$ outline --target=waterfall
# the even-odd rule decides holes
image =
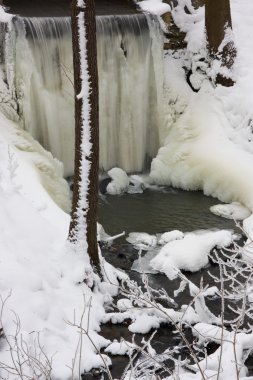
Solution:
[[[163,125],[163,82],[162,39],[159,24],[156,18],[141,14],[126,16],[97,16],[97,40],[100,114],[100,169],[105,171],[115,166],[119,166],[128,172],[140,172],[145,170],[150,161],[157,153],[159,146],[159,131]],[[71,29],[69,18],[17,18],[13,19],[13,24],[8,33],[5,45],[5,73],[12,72],[5,79],[9,86],[14,88],[13,95],[16,99],[18,113],[22,127],[26,130],[56,157],[63,162],[66,176],[73,174],[74,152],[74,130],[73,75]]]

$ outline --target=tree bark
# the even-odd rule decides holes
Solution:
[[[72,30],[73,52],[74,74],[75,102],[75,168],[73,192],[73,199],[69,238],[74,243],[78,243],[77,239],[87,243],[87,247],[83,246],[83,250],[87,249],[92,264],[100,273],[97,239],[97,215],[98,193],[99,147],[99,126],[98,103],[98,84],[97,61],[96,38],[95,5],[93,0],[85,0],[83,8],[77,6],[78,0],[72,1]],[[85,135],[83,123],[85,109],[84,104],[87,100],[77,96],[82,90],[82,83],[81,79],[82,75],[81,58],[81,36],[82,30],[78,24],[78,18],[82,12],[84,16],[84,27],[86,43],[86,54],[87,70],[89,81],[89,90],[88,94],[89,110],[89,115],[85,115],[89,120],[90,138]],[[86,182],[88,178],[88,189],[86,197],[86,204],[82,204],[81,199],[86,195],[82,193],[82,181],[85,181],[82,174],[82,166],[85,159],[90,166],[86,176]],[[83,148],[82,148],[84,139],[89,139],[91,146],[91,151],[89,155],[84,157]],[[80,214],[81,212],[86,220],[87,231],[80,231],[81,225],[79,225]]]
[[[231,28],[232,30],[232,25],[230,5],[230,0],[205,0],[205,20],[207,40],[207,44],[211,60],[217,59],[221,61],[221,65],[226,68],[230,70],[233,66],[236,53],[236,49],[233,41],[229,41],[220,51],[220,46],[224,39],[226,31],[226,29]],[[235,83],[231,77],[226,77],[219,73],[216,78],[216,83],[221,84],[225,86],[231,86]]]

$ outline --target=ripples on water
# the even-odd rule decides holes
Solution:
[[[100,199],[99,204],[99,221],[108,233],[113,235],[125,230],[127,235],[130,232],[135,232],[160,233],[175,229],[186,231],[191,231],[199,229],[207,229],[211,228],[226,229],[235,229],[234,222],[217,216],[213,214],[209,211],[209,207],[220,202],[216,199],[204,196],[202,192],[189,192],[172,189],[168,189],[165,191],[151,191],[147,190],[142,194],[126,194],[118,196],[112,196],[108,195]]]

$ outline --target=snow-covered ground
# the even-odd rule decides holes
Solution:
[[[90,287],[94,280],[86,253],[75,253],[67,242],[70,217],[64,210],[69,210],[70,200],[67,184],[62,176],[62,165],[57,161],[25,132],[12,122],[0,114],[0,230],[0,267],[1,325],[7,340],[1,340],[0,365],[1,376],[8,376],[12,371],[16,380],[22,375],[33,376],[33,371],[38,375],[43,372],[40,366],[44,365],[44,372],[52,370],[52,378],[70,378],[73,366],[74,377],[78,377],[78,370],[85,371],[103,364],[103,359],[97,354],[97,350],[110,343],[96,333],[100,331],[100,323],[105,313],[104,304],[108,302],[116,287],[98,283],[93,292]],[[80,330],[70,324],[82,325],[84,329],[88,328],[93,344],[86,335],[80,338]],[[112,281],[117,286],[117,280],[109,266],[107,272],[112,274]]]

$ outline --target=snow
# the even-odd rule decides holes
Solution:
[[[108,281],[100,283],[92,271],[87,254],[80,246],[76,247],[66,242],[68,234],[70,200],[68,186],[62,177],[63,171],[61,163],[56,160],[26,133],[0,113],[0,264],[0,293],[3,310],[1,322],[7,339],[1,341],[0,362],[13,366],[9,350],[14,346],[17,324],[20,329],[17,340],[19,347],[27,346],[31,355],[40,354],[41,347],[53,364],[52,374],[54,378],[69,379],[73,365],[74,377],[78,377],[79,371],[88,371],[93,367],[103,365],[103,358],[109,365],[111,360],[98,354],[89,337],[98,349],[107,347],[105,351],[114,355],[129,354],[134,347],[130,342],[110,342],[99,335],[101,322],[121,323],[130,320],[129,330],[134,333],[145,333],[164,324],[183,322],[192,326],[200,348],[209,340],[222,345],[214,353],[198,363],[207,377],[216,377],[221,365],[220,380],[249,378],[243,362],[244,351],[253,346],[253,334],[229,332],[224,326],[220,327],[221,320],[205,307],[204,297],[218,294],[218,289],[214,286],[202,292],[182,275],[181,270],[195,272],[207,266],[209,252],[216,247],[227,247],[236,239],[232,231],[223,230],[219,231],[204,230],[186,233],[176,230],[157,235],[142,233],[131,233],[127,240],[139,250],[148,250],[147,254],[138,260],[139,269],[165,273],[171,280],[179,276],[182,280],[175,296],[182,292],[188,283],[194,301],[191,306],[184,305],[178,310],[160,305],[150,305],[146,296],[136,300],[133,295],[128,299],[124,298],[117,301],[118,312],[106,313],[104,306],[117,294],[119,281],[128,279],[125,274],[115,269],[101,258],[103,275]],[[253,10],[252,1],[246,1],[243,8],[239,0],[231,0],[234,35],[239,50],[233,74],[237,81],[233,88],[214,87],[208,82],[208,77],[213,80],[219,69],[214,62],[210,69],[203,60],[206,56],[204,41],[204,9],[194,10],[188,0],[179,0],[179,6],[173,9],[173,15],[176,22],[187,34],[187,53],[167,54],[165,58],[166,97],[169,107],[166,124],[161,127],[160,136],[163,145],[152,163],[150,178],[139,176],[128,176],[121,168],[114,168],[108,172],[112,180],[107,189],[108,194],[120,194],[124,192],[142,192],[144,188],[152,187],[152,179],[156,184],[170,185],[188,190],[199,190],[229,204],[212,206],[211,211],[220,216],[243,221],[243,228],[248,238],[243,251],[243,258],[250,261],[253,254],[253,183],[252,113],[253,53],[248,36],[253,32],[251,17]],[[87,210],[87,194],[89,163],[86,157],[90,155],[89,103],[83,100],[82,170],[82,196],[79,201],[78,225],[76,233],[78,241],[85,242],[86,223],[83,210]],[[78,97],[86,100],[90,91],[87,73],[86,45],[83,14],[78,19],[81,40],[80,55],[82,66],[82,89]],[[169,6],[157,0],[152,0],[139,3],[144,10],[161,15]],[[180,367],[180,380],[202,379],[196,364],[191,367],[198,373],[194,373]],[[193,92],[186,82],[183,66],[193,70],[190,79],[194,88],[201,90],[197,94]],[[109,236],[99,225],[99,240],[107,243],[116,237]],[[0,21],[9,22],[11,18],[0,6]],[[23,364],[22,369],[25,375],[31,375],[31,369]],[[1,87],[7,92],[1,75]],[[186,14],[184,10],[186,4],[191,14]],[[232,38],[229,31],[225,42]],[[79,6],[84,6],[83,0],[78,0]],[[89,334],[80,334],[80,328]],[[237,376],[235,362],[240,370]],[[76,351],[80,360],[74,359]],[[19,360],[16,353],[13,360]]]
[[[251,34],[251,27],[248,16],[252,8],[252,3],[247,2],[247,6],[241,7],[240,2],[236,0],[231,1],[234,32],[238,53],[234,70],[238,82],[231,88],[224,88],[220,86],[214,88],[207,83],[207,78],[214,76],[206,64],[206,55],[204,31],[204,7],[194,10],[190,5],[189,1],[180,0],[178,6],[174,8],[172,12],[174,20],[186,34],[187,52],[179,52],[173,55],[168,53],[165,58],[166,97],[171,109],[168,115],[164,133],[164,143],[151,165],[151,177],[159,184],[168,184],[188,190],[203,190],[205,194],[213,196],[226,203],[239,202],[245,207],[252,211],[252,162],[252,151],[250,124],[252,109],[252,54],[249,40],[246,36]],[[190,78],[194,86],[201,89],[198,94],[192,92],[184,78],[184,73],[180,74],[183,66],[192,69],[192,74]],[[190,11],[189,15],[185,11],[185,5]]]
[[[228,230],[201,230],[183,233],[177,230],[173,230],[157,236],[144,233],[130,233],[126,240],[133,245],[135,249],[139,250],[139,258],[134,261],[131,269],[140,273],[150,273],[154,274],[160,272],[165,273],[169,279],[173,279],[177,277],[180,270],[196,272],[208,265],[209,261],[209,255],[212,249],[216,248],[222,248],[230,246],[234,240],[237,240],[237,235]],[[148,252],[143,256],[140,255],[143,250]]]
[[[0,135],[3,147],[3,159],[7,164],[6,168],[3,167],[1,175],[2,183],[6,190],[12,181],[17,182],[17,187],[23,195],[34,202],[42,214],[46,214],[49,220],[55,209],[59,213],[57,205],[65,211],[70,211],[70,194],[68,184],[63,178],[63,166],[58,160],[54,159],[50,153],[46,151],[26,132],[18,127],[15,123],[8,120],[4,115],[0,113]]]
[[[222,352],[220,347],[212,354],[199,363],[200,368],[203,370],[209,369],[218,373],[219,365],[221,369],[221,380],[236,378],[247,378],[247,370],[243,362],[243,351],[252,347],[253,341],[253,334],[240,333],[230,332],[223,328],[202,323],[200,323],[194,326],[194,335],[198,337],[201,343],[206,340],[212,341],[218,343],[222,343]],[[194,365],[195,369],[196,365]]]
[[[231,231],[224,230],[216,231],[208,231],[203,230],[189,233],[186,233],[183,239],[171,241],[164,246],[162,248],[156,257],[152,259],[150,264],[153,269],[166,274],[171,279],[176,278],[178,274],[178,270],[185,270],[195,272],[207,266],[209,261],[208,256],[211,250],[215,247],[228,247],[233,241],[233,235]]]
[[[91,163],[90,159],[92,152],[90,111],[91,113],[90,96],[91,90],[89,76],[87,56],[87,48],[86,31],[84,15],[84,11],[79,11],[77,18],[77,27],[79,50],[80,74],[81,86],[80,94],[76,94],[77,98],[81,100],[81,126],[80,124],[81,132],[80,140],[79,174],[81,178],[75,214],[75,226],[71,233],[72,246],[73,252],[81,254],[83,250],[86,252],[85,259],[87,267],[89,272],[92,272],[87,251],[88,247],[87,242],[87,228],[86,217],[89,206],[87,197],[89,185],[89,178],[91,167]],[[76,6],[82,6],[84,2],[77,0]]]
[[[135,249],[139,250],[139,251],[139,258],[133,262],[131,269],[140,273],[146,273],[155,274],[159,272],[153,268],[151,264],[151,260],[159,253],[160,249],[159,245],[164,245],[174,240],[179,240],[184,238],[184,233],[177,230],[173,230],[162,234],[152,235],[145,233],[130,233],[128,238],[126,239],[129,243],[133,245]],[[148,252],[143,256],[140,255],[143,250]]]
[[[0,5],[0,22],[7,23],[8,23],[12,20],[13,16],[13,15],[6,13],[4,7]]]
[[[160,16],[168,12],[171,12],[171,8],[169,4],[162,2],[162,0],[143,0],[138,2],[137,1],[137,5],[144,11]]]
[[[128,238],[125,239],[131,244],[133,244],[136,249],[142,249],[147,250],[157,245],[157,240],[156,236],[147,234],[148,233],[137,233],[134,232],[130,233]]]
[[[106,353],[109,353],[113,355],[127,355],[132,352],[135,346],[133,343],[129,342],[122,340],[124,341],[119,342],[117,341],[113,341],[105,350]]]
[[[210,211],[214,214],[228,219],[232,219],[236,221],[239,220],[243,220],[249,217],[251,214],[249,210],[238,202],[234,202],[230,204],[221,204],[215,205],[210,207]]]
[[[129,175],[121,168],[115,167],[108,171],[108,175],[111,179],[110,183],[106,186],[106,193],[113,195],[120,195],[125,193],[130,194],[142,194],[145,189],[149,189],[154,191],[163,189],[160,186],[156,185],[153,180],[150,176],[146,174],[142,174],[138,175],[137,174]]]
[[[184,322],[190,325],[198,323],[200,320],[198,315],[192,307],[190,306],[183,305],[179,311],[175,311],[174,309],[170,308],[165,308],[160,304],[152,305],[144,299],[139,298],[125,311],[107,313],[104,318],[103,322],[105,323],[110,321],[114,324],[118,323],[122,323],[126,320],[131,320],[128,328],[130,332],[135,333],[145,334],[151,331],[150,330],[159,328],[163,324],[173,324],[179,322]]]
[[[247,238],[247,239],[242,251],[242,258],[247,261],[252,262],[253,258],[253,214],[247,218],[243,220],[242,228]]]
[[[213,87],[214,78],[222,68],[215,62],[209,67],[206,61],[207,53],[205,47],[204,24],[204,7],[195,11],[188,0],[178,0],[179,6],[172,11],[175,22],[186,32],[187,52],[168,53],[165,58],[166,95],[169,108],[166,124],[162,133],[162,146],[152,163],[151,177],[157,184],[170,185],[188,190],[202,190],[206,195],[210,195],[229,204],[213,206],[210,210],[218,215],[237,220],[243,220],[243,229],[248,237],[242,257],[252,260],[253,216],[253,191],[252,126],[253,94],[252,90],[253,76],[253,54],[249,37],[253,33],[250,17],[253,11],[253,3],[246,0],[243,7],[239,0],[231,0],[233,27],[238,53],[232,75],[237,81],[233,88]],[[202,322],[195,325],[192,330],[199,339],[199,348],[204,350],[203,342],[212,341],[222,345],[213,353],[198,363],[207,378],[218,378],[222,380],[253,378],[248,376],[243,360],[246,350],[252,347],[252,334],[230,332],[224,327],[211,326],[211,323],[221,324],[221,320],[210,313],[203,307],[202,298],[195,305],[195,311]],[[215,247],[227,247],[232,243],[235,237],[231,231],[205,231],[183,234],[176,240],[162,241],[163,246],[157,256],[151,260],[151,267],[164,273],[171,279],[182,275],[181,270],[197,271],[208,264],[208,254]],[[147,330],[160,324],[159,315],[153,312],[140,315],[144,312],[129,306],[120,315],[112,314],[110,318],[115,323],[129,318],[133,321],[129,328],[135,332]],[[152,256],[157,248],[157,243],[153,245],[151,237],[142,234],[134,236],[131,242],[140,248],[142,243],[149,249],[147,255]],[[190,371],[181,367],[178,372],[180,380],[204,379],[196,364],[189,367]],[[189,78],[194,89],[200,90],[198,94],[194,93],[186,83],[183,67],[193,71]],[[217,287],[208,288],[205,295],[213,295],[217,293]],[[193,297],[197,296],[199,290],[191,285],[191,293]],[[228,29],[224,43],[231,40],[232,33]],[[189,15],[185,11],[185,5],[189,9]],[[175,379],[174,375],[166,379]]]
[[[105,346],[110,343],[96,333],[100,329],[99,324],[105,312],[103,306],[104,300],[109,297],[103,292],[98,291],[93,292],[82,282],[89,274],[85,265],[84,255],[73,255],[66,242],[69,225],[69,216],[57,206],[50,196],[42,179],[45,171],[39,172],[36,163],[42,163],[45,169],[49,166],[52,182],[55,180],[55,192],[64,191],[66,184],[63,179],[59,180],[55,164],[50,155],[46,155],[42,148],[35,150],[39,147],[20,129],[1,115],[0,132],[1,157],[0,164],[0,209],[0,226],[1,230],[0,243],[0,260],[1,264],[0,283],[1,305],[6,299],[1,322],[9,342],[13,346],[17,318],[20,325],[20,332],[17,337],[19,346],[23,343],[27,346],[31,354],[40,355],[39,344],[43,348],[48,358],[53,357],[53,366],[52,375],[56,378],[68,378],[72,372],[67,366],[72,366],[72,359],[80,337],[76,328],[69,325],[67,321],[80,323],[84,308],[86,309],[83,320],[84,328],[87,324],[89,304],[91,302],[90,315],[90,329],[94,340],[99,347]],[[90,344],[87,337],[83,337],[84,348],[81,355],[87,359],[81,361],[82,370],[88,370],[102,362]],[[12,365],[7,342],[2,340],[2,349],[0,355],[0,361]],[[22,370],[27,373],[31,370],[24,365]],[[78,363],[76,363],[74,373],[78,373]],[[39,343],[36,337],[39,332]]]
[[[159,241],[157,242],[161,245],[168,243],[174,240],[179,240],[183,239],[184,235],[185,234],[181,231],[175,230],[171,231],[169,231],[164,233],[161,235]]]
[[[109,176],[112,180],[108,185],[106,190],[108,194],[120,194],[126,191],[129,185],[129,179],[126,173],[123,169],[117,168],[115,167],[108,171]]]
[[[170,185],[187,190],[203,190],[204,194],[213,196],[224,202],[238,201],[251,210],[253,210],[253,155],[244,150],[230,140],[226,134],[226,131],[229,127],[228,122],[221,109],[220,104],[214,97],[213,90],[209,88],[201,90],[195,95],[184,113],[175,124],[169,133],[167,137],[165,146],[160,149],[157,156],[152,162],[150,176],[158,183],[164,185]]]

